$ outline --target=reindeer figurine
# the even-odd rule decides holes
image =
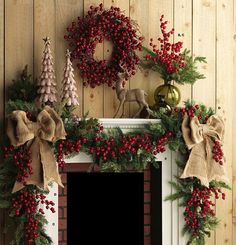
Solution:
[[[144,90],[140,89],[134,89],[128,90],[123,87],[123,78],[121,73],[120,72],[118,81],[116,82],[116,86],[115,86],[117,98],[119,99],[120,103],[114,116],[114,118],[116,117],[120,109],[121,106],[122,108],[122,112],[121,117],[125,116],[124,115],[124,108],[125,102],[130,102],[135,101],[138,103],[139,107],[138,111],[133,115],[133,118],[137,117],[142,110],[144,106],[148,108],[148,104],[145,100],[145,96],[147,96],[147,94]]]

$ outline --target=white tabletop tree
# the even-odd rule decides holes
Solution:
[[[77,91],[75,78],[74,80],[74,70],[72,66],[70,50],[67,50],[66,57],[66,61],[62,83],[63,84],[62,91],[62,101],[65,101],[66,105],[69,106],[75,106],[79,105]]]

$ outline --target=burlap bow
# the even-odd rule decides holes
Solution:
[[[64,139],[66,135],[65,129],[62,121],[56,112],[50,107],[46,106],[37,116],[37,122],[33,122],[28,119],[24,111],[15,111],[10,114],[8,118],[7,130],[7,134],[10,140],[12,145],[16,146],[20,146],[26,143],[31,153],[32,164],[33,174],[29,176],[26,180],[26,184],[30,185],[31,184],[35,185],[47,191],[49,182],[54,181],[63,187],[61,180],[58,170],[57,164],[51,147],[48,142],[54,142],[60,139]],[[21,190],[24,186],[24,184],[16,181],[14,186],[13,191],[14,192]]]
[[[208,120],[206,124],[200,124],[200,123],[197,117],[191,119],[186,115],[183,120],[182,127],[182,131],[184,139],[188,149],[191,149],[190,155],[181,178],[196,177],[200,179],[202,185],[209,186],[209,182],[213,180],[223,181],[227,181],[228,179],[225,172],[224,166],[220,164],[213,159],[212,147],[215,139],[222,140],[224,133],[224,124],[223,120],[219,117],[215,115],[211,116]]]

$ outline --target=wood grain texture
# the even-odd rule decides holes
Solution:
[[[195,85],[193,87],[193,99],[198,102],[203,103],[214,108],[215,110],[216,96],[215,97],[216,89],[216,5],[214,1],[194,0],[193,3],[192,29],[192,47],[193,55],[201,56],[205,56],[207,60],[207,64],[200,64],[199,69],[206,77],[205,79],[196,81]],[[211,237],[206,239],[208,245],[215,245],[215,232],[212,232]],[[208,44],[211,43],[211,45]]]
[[[184,45],[184,50],[185,48],[191,50],[192,50],[192,24],[193,26],[192,17],[192,10],[193,6],[192,5],[192,1],[186,0],[174,0],[174,27],[176,31],[175,30],[174,40],[175,42],[182,41]],[[192,86],[188,84],[184,85],[185,86],[176,84],[175,85],[180,89],[181,93],[181,101],[180,105],[183,105],[185,100],[191,99],[192,95]]]
[[[84,94],[83,109],[85,113],[89,111],[89,115],[93,117],[103,117],[104,115],[104,86],[102,85],[95,89],[89,88],[91,87],[84,88]],[[91,5],[96,6],[97,6],[101,3],[103,3],[103,0],[87,0],[85,1],[84,2],[84,14],[86,15],[88,10]],[[103,59],[103,44],[99,45],[97,45],[96,50],[94,57],[99,60]]]
[[[29,72],[33,73],[33,58],[32,60],[33,49],[33,2],[30,0],[21,1],[23,0],[6,0],[5,3],[5,86],[7,90],[7,87],[12,81],[22,70],[27,63],[28,65]]]
[[[205,74],[206,79],[201,80],[197,81],[193,88],[193,99],[200,102],[212,107],[215,108],[215,105],[216,73],[215,67],[216,63],[216,54],[215,56],[216,48],[216,1],[200,0],[193,0],[193,36],[192,40],[193,46],[193,54],[199,56],[205,56],[207,60],[207,64],[203,64],[199,65],[199,71]]]
[[[77,21],[77,16],[83,16],[83,0],[66,0],[68,1],[61,0],[57,0],[55,4],[56,4],[55,8],[56,16],[55,25],[56,31],[55,29],[56,34],[55,51],[55,68],[59,95],[58,96],[60,99],[61,93],[62,84],[61,82],[63,78],[64,69],[65,65],[65,57],[66,49],[69,48],[69,44],[64,40],[64,36],[66,33],[66,29],[73,21]],[[79,74],[79,71],[76,65],[77,65],[75,60],[73,64],[75,79],[77,83],[77,90],[79,101],[79,107],[75,111],[76,115],[83,116],[83,83],[81,78]]]
[[[236,165],[235,161],[236,157],[236,146],[235,142],[236,136],[236,113],[234,108],[236,108],[236,99],[234,98],[233,98],[231,107],[232,111],[232,116],[233,122],[232,131],[233,129],[231,140],[232,138],[232,184],[233,198],[232,202],[233,206],[233,213],[232,211],[233,220],[232,225],[233,223],[233,244],[236,244]],[[236,0],[234,0],[233,5],[234,3],[233,10],[233,58],[233,79],[231,80],[235,81],[236,75]],[[236,91],[236,83],[234,82],[233,81],[232,91]]]
[[[192,1],[184,0],[174,0],[174,20],[173,20],[175,31],[174,38],[174,42],[182,41],[184,45],[184,48],[191,50],[192,50],[192,11],[193,10]],[[178,232],[178,243],[179,245],[184,244],[186,244],[188,240],[188,236],[182,236],[182,230],[184,226],[185,223],[183,218],[184,208],[180,206],[178,216],[179,229]],[[176,83],[175,82],[175,86],[176,86],[180,89],[181,93],[181,101],[180,106],[182,106],[186,100],[191,99],[192,97],[192,86],[187,84],[183,86]],[[172,159],[172,164],[176,164],[176,159]],[[177,174],[181,174],[179,170]],[[180,204],[180,200],[177,204],[178,205]]]
[[[232,168],[233,160],[232,156],[233,152],[233,137],[232,139],[233,131],[233,114],[235,110],[232,106],[233,97],[235,96],[235,92],[233,89],[235,81],[232,77],[234,71],[233,62],[233,11],[232,13],[233,5],[233,0],[217,0],[217,6],[216,17],[218,21],[216,31],[216,79],[216,103],[217,113],[223,117],[225,124],[226,132],[225,130],[224,147],[224,152],[226,156],[226,161],[225,165],[227,173],[230,179],[230,183],[232,183]],[[232,192],[227,190],[226,195],[227,201],[217,201],[216,210],[216,214],[219,219],[222,220],[221,226],[218,227],[216,231],[216,238],[215,243],[216,245],[233,244],[232,237]],[[224,23],[219,21],[224,19]],[[222,64],[228,64],[226,65],[222,66]]]
[[[27,63],[28,67],[30,73],[32,74],[33,70],[33,15],[33,2],[30,0],[6,0],[5,3],[5,24],[4,28],[5,36],[5,85],[5,92],[7,96],[7,88],[9,84],[11,84],[12,80],[15,79],[22,70]],[[5,245],[9,244],[12,239],[12,235],[14,231],[11,227],[5,237]]]
[[[147,2],[146,4],[140,4],[140,0],[130,0],[130,18],[138,22],[141,34],[145,37],[149,37],[149,23],[147,20],[149,16],[149,9],[150,11],[149,4],[151,3]],[[130,89],[133,89],[140,88],[146,91],[148,91],[149,84],[146,78],[146,73],[144,72],[140,72],[139,69],[135,75],[135,76],[131,77],[130,80]],[[130,116],[132,116],[136,113],[139,108],[138,104],[135,102],[131,102],[130,105]],[[150,41],[146,38],[144,41],[143,46],[147,46],[149,42]],[[148,102],[148,98],[144,98],[147,100]],[[140,51],[139,54],[141,56]],[[148,97],[151,96],[150,94]]]
[[[50,38],[51,42],[51,49],[53,57],[54,64],[55,66],[55,42],[55,36],[56,32],[55,23],[56,18],[55,11],[55,1],[53,0],[34,0],[34,55],[34,74],[35,78],[38,78],[40,74],[41,70],[41,63],[43,52],[44,47],[44,43],[43,39],[47,36]],[[58,84],[58,79],[56,76],[56,80]],[[54,65],[54,69],[55,71],[55,67]]]

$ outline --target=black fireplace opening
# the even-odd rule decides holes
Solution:
[[[68,173],[67,176],[67,223],[68,245],[91,245],[95,244],[110,245],[143,245],[144,237],[144,180],[143,173],[91,173],[79,172],[77,173]]]

